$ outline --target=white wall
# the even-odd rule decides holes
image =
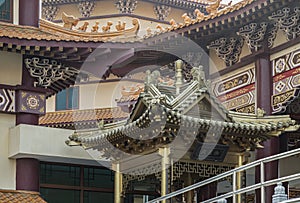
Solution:
[[[5,144],[10,146],[5,150],[8,151],[8,156],[12,159],[27,157],[31,158],[35,158],[44,161],[57,162],[68,163],[81,164],[98,165],[87,152],[80,146],[76,147],[71,147],[65,144],[65,141],[69,139],[67,138],[75,131],[71,130],[35,126],[22,124],[17,126],[10,129],[9,142]]]
[[[134,87],[137,83],[136,82],[126,81],[121,81],[119,82],[109,82],[105,83],[87,84],[83,84],[78,87],[80,87],[79,92],[79,108],[80,110],[84,109],[105,108],[116,107],[117,105],[115,99],[117,99],[121,98],[121,90],[123,86],[128,87],[133,85]],[[55,110],[55,96],[53,96],[47,99],[47,109],[46,107],[47,112],[54,112]]]
[[[22,74],[22,55],[20,54],[12,53],[1,51],[0,52],[0,62],[1,60],[0,67],[1,72],[0,77],[0,84],[13,85],[21,84]]]
[[[16,161],[8,158],[9,129],[15,126],[15,115],[6,114],[0,113],[0,189],[12,189],[14,190],[16,186],[15,183],[16,165]]]

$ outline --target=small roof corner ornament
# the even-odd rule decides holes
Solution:
[[[191,70],[191,74],[193,78],[194,81],[198,81],[200,87],[204,87],[208,85],[207,83],[211,83],[207,81],[206,82],[205,73],[202,65],[201,65],[197,67],[193,67]]]
[[[101,130],[105,129],[104,128],[104,120],[103,119],[99,121],[98,124],[98,128]]]
[[[257,109],[256,113],[257,117],[264,117],[266,113],[266,111],[265,110],[261,108],[257,108]]]
[[[149,70],[146,71],[145,83],[145,87],[149,86],[150,85],[152,84],[156,86],[158,85],[158,83],[160,76],[160,72],[156,70],[151,73],[151,71]],[[148,88],[144,88],[146,89]]]

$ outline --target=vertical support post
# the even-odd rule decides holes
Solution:
[[[168,171],[167,171],[169,164],[169,159],[170,149],[168,147],[164,147],[159,149],[159,153],[162,157],[161,165],[162,165],[161,183],[161,196],[163,196],[167,194],[168,192]],[[166,203],[166,200],[163,200],[162,203]]]
[[[235,170],[233,173],[233,203],[234,203],[238,202],[236,200],[236,193],[235,195],[236,189],[236,183],[237,183],[236,179],[237,175]]]
[[[266,115],[272,115],[272,107],[271,98],[273,90],[273,84],[272,69],[270,61],[270,55],[266,53],[263,55],[259,55],[256,60],[255,65],[256,89],[256,104],[257,108],[263,109],[266,113]],[[264,158],[279,153],[279,139],[274,137],[268,140],[263,143],[264,149],[257,149],[257,159]],[[260,174],[261,176],[263,175],[265,181],[268,180],[273,179],[278,177],[278,161],[272,161],[271,163],[266,163],[264,167],[268,173],[264,174]],[[265,188],[265,199],[264,203],[271,203],[272,199],[273,190],[273,186],[269,186]],[[257,166],[256,175],[256,182],[260,181],[259,175],[260,170]],[[261,201],[259,200],[263,197],[259,197],[261,193],[256,193],[256,201]]]
[[[16,166],[16,189],[19,190],[35,191],[39,191],[39,162],[37,159],[29,158],[20,158],[22,159],[17,159]]]
[[[185,201],[189,202],[193,202],[193,190],[191,190],[187,192],[187,200]],[[190,173],[187,173],[187,182],[186,186],[192,185],[193,183],[192,182],[192,178]]]
[[[121,203],[122,184],[122,175],[120,171],[120,163],[116,163],[114,164],[113,165],[113,170],[115,170],[114,185],[114,203]]]
[[[239,171],[241,172],[237,172],[237,189],[241,189],[242,187],[242,173],[244,172]],[[238,157],[238,167],[242,166],[243,155],[241,154],[239,154]],[[241,199],[241,194],[238,194],[237,197],[237,202],[242,202]]]
[[[19,3],[19,24],[22,25],[26,25],[31,26],[38,27],[40,11],[40,0],[20,0]]]
[[[265,189],[263,184],[265,180],[264,169],[264,164],[262,161],[260,164],[260,181],[262,185],[261,186],[261,190],[260,188],[261,192],[261,196],[260,194],[261,198],[261,202],[265,202]]]

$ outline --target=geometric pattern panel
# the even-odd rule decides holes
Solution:
[[[45,114],[45,109],[46,99],[45,95],[40,93],[32,92],[21,90],[19,90],[17,94],[17,110],[18,112],[36,114],[41,114],[39,115]]]
[[[222,77],[212,82],[213,92],[224,106],[226,108],[229,110],[235,111],[243,113],[255,113],[255,99],[256,101],[255,92],[255,71],[254,67],[247,70],[240,72],[236,74],[231,74],[228,76]]]
[[[0,111],[5,112],[15,112],[15,90],[7,89],[0,89]]]
[[[295,51],[294,51],[287,54],[279,57],[272,60],[273,85],[272,105],[272,109],[273,113],[282,112],[280,111],[285,111],[287,105],[294,99],[295,99],[298,93],[298,89],[300,88],[300,49]]]

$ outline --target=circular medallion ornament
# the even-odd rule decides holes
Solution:
[[[27,106],[31,109],[37,109],[39,105],[39,101],[36,96],[30,95],[27,99]]]

